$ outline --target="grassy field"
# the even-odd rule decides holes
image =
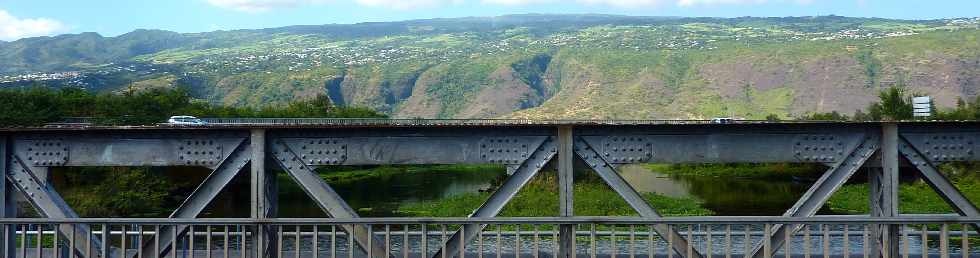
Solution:
[[[716,177],[722,176],[729,177],[752,178],[764,179],[771,178],[788,178],[794,176],[809,176],[818,175],[825,170],[821,165],[813,164],[792,164],[786,163],[756,164],[740,163],[738,164],[644,164],[643,166],[654,171],[670,175]]]
[[[577,181],[574,187],[574,211],[576,215],[585,216],[633,216],[637,215],[624,200],[597,178],[584,177]],[[525,186],[509,204],[503,210],[499,216],[512,217],[558,216],[558,203],[557,184],[554,175],[541,175]],[[399,212],[407,216],[458,217],[469,215],[489,197],[491,193],[473,193],[460,195],[437,201],[405,205],[399,208]],[[665,216],[693,216],[712,215],[711,211],[703,208],[698,200],[683,198],[674,198],[645,192],[643,196],[647,202]]]

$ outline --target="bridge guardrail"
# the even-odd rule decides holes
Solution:
[[[64,219],[8,218],[0,219],[0,226],[8,236],[17,236],[5,250],[15,252],[17,257],[80,257],[420,257],[440,256],[451,257],[557,257],[559,246],[558,226],[572,224],[576,236],[572,242],[574,253],[582,257],[628,256],[633,257],[692,257],[695,251],[707,257],[740,257],[752,251],[752,247],[760,245],[767,251],[765,257],[799,256],[848,257],[867,254],[878,244],[873,238],[875,230],[899,230],[901,234],[895,245],[901,256],[947,257],[958,254],[963,257],[978,257],[980,250],[969,242],[978,236],[967,224],[980,223],[980,218],[940,215],[905,216],[878,219],[864,216],[772,217],[677,217],[655,218],[617,217],[451,218],[361,218],[339,219],[324,218],[230,219],[144,219],[78,218]],[[443,254],[438,250],[446,250],[448,237],[460,227],[483,227],[458,249],[459,253]],[[674,239],[657,236],[652,227],[666,225],[676,230],[691,243],[689,250],[670,250]],[[800,232],[785,236],[789,245],[775,246],[768,242],[768,237],[779,224],[800,226]],[[354,231],[353,236],[344,231],[355,225],[366,226],[367,232]],[[366,246],[347,240],[359,236],[369,236]],[[75,236],[76,228],[88,227],[89,236]],[[161,234],[178,228],[185,228],[178,234]],[[107,243],[108,249],[92,243]],[[172,236],[162,240],[155,236]]]

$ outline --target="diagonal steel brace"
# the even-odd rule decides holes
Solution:
[[[851,150],[846,157],[833,165],[826,171],[790,209],[785,212],[783,216],[790,217],[812,217],[840,187],[850,179],[879,148],[879,135],[872,134],[865,137],[863,141]],[[774,225],[768,241],[771,245],[769,256],[764,255],[764,243],[757,243],[752,250],[752,257],[759,258],[764,257],[771,257],[784,243],[786,234],[794,234],[801,229],[803,225],[794,225],[788,228],[783,225]]]
[[[549,137],[540,142],[530,145],[536,149],[514,172],[480,207],[473,212],[469,217],[495,217],[514,196],[557,154],[557,141]],[[476,234],[484,229],[486,225],[481,224],[479,225],[463,225],[462,229],[455,232],[448,241],[444,244],[445,249],[437,251],[431,258],[443,257],[443,253],[447,254],[446,257],[454,257],[458,255],[461,241],[465,243],[470,241],[478,235]]]
[[[274,159],[289,175],[318,205],[327,215],[336,218],[355,218],[360,216],[316,173],[312,167],[306,165],[294,151],[290,149],[284,140],[278,139],[271,144]],[[365,225],[342,225],[343,230],[352,236],[354,241],[373,258],[391,257],[385,250],[382,239],[370,234],[371,230]]]
[[[900,137],[899,147],[899,151],[921,174],[929,186],[935,190],[956,212],[962,216],[976,217],[980,215],[980,210],[951,183],[948,178],[941,174],[936,166],[929,161],[917,148],[903,137]],[[980,230],[980,224],[974,224],[975,230]]]
[[[35,167],[27,165],[18,155],[12,155],[10,169],[6,175],[7,180],[15,185],[20,192],[25,196],[35,209],[43,216],[49,218],[78,218],[78,215],[72,209],[55,190],[53,186],[44,181],[40,180],[36,173],[46,172],[47,167]],[[77,242],[83,239],[87,238],[97,256],[102,247],[101,241],[92,234],[88,225],[74,225],[75,231],[74,238],[72,238],[72,225],[68,224],[61,224],[58,229],[60,235],[71,241]],[[87,255],[82,245],[75,245],[75,254],[79,257],[84,257]]]
[[[581,158],[588,165],[642,217],[650,217],[655,218],[662,217],[631,185],[622,178],[612,165],[605,160],[604,157],[582,138],[578,137],[574,144],[574,150],[577,156]],[[665,238],[669,235],[674,239],[672,249],[683,257],[687,254],[690,243],[682,236],[667,225],[660,224],[653,227],[656,232],[661,236]],[[701,258],[702,256],[698,251],[691,248],[691,258]]]
[[[217,167],[169,217],[172,218],[196,218],[207,206],[239,173],[250,161],[251,145],[247,143],[240,143],[236,149],[224,160]],[[177,235],[175,235],[172,226],[161,226],[159,231],[154,235],[146,236],[141,246],[143,253],[150,254],[158,251],[160,257],[166,256],[171,251],[174,240],[185,236],[189,226],[181,225],[177,227]],[[159,246],[155,239],[154,238],[159,237]],[[134,254],[129,257],[134,257],[138,254]]]

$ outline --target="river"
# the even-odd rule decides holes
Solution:
[[[652,192],[673,197],[691,197],[702,201],[704,206],[720,215],[780,215],[796,201],[807,189],[809,182],[797,182],[788,178],[784,180],[765,180],[719,177],[684,176],[670,176],[650,170],[640,165],[627,165],[620,168],[621,175],[639,192]],[[462,193],[474,193],[491,186],[492,181],[504,175],[504,170],[485,170],[473,172],[438,172],[397,174],[388,176],[370,178],[332,184],[333,188],[356,210],[363,216],[396,216],[395,211],[398,205],[426,201],[433,201]],[[279,202],[281,206],[280,213],[282,217],[313,217],[322,213],[302,191],[282,191]]]

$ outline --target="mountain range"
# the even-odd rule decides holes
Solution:
[[[29,38],[0,44],[0,88],[37,86],[54,87],[80,87],[101,93],[164,87],[187,87],[195,98],[217,104],[254,107],[278,104],[325,94],[337,105],[364,106],[401,118],[530,118],[693,119],[727,116],[762,118],[772,114],[784,117],[831,111],[850,113],[868,106],[882,88],[903,87],[917,94],[933,96],[939,107],[951,107],[960,99],[974,100],[980,92],[980,17],[921,21],[831,16],[764,18],[705,18],[527,14],[492,17],[453,18],[370,23],[292,26],[266,29],[184,33],[156,30],[138,30],[111,38],[92,33]]]

